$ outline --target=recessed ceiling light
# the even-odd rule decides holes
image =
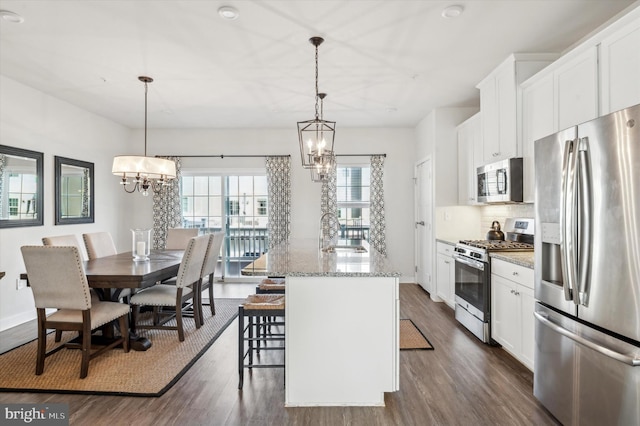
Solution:
[[[6,10],[0,10],[0,17],[5,20],[12,23],[22,23],[24,22],[24,18],[20,15],[16,13]]]
[[[445,18],[455,18],[459,16],[463,13],[464,9],[464,7],[460,5],[452,5],[443,9],[441,16]]]
[[[218,9],[219,16],[220,15],[223,19],[230,20],[234,20],[238,18],[239,16],[239,12],[234,7],[228,6],[223,6]]]

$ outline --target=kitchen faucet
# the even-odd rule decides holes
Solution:
[[[323,229],[323,225],[325,218],[329,217],[329,221],[332,217],[334,219],[336,223],[339,223],[338,217],[333,213],[331,212],[327,212],[322,215],[320,220],[319,237],[319,249],[322,250],[325,248],[324,234]],[[329,244],[331,243],[331,239],[329,237]],[[328,223],[331,224],[331,222]]]

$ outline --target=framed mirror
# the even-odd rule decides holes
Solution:
[[[4,145],[0,145],[0,228],[22,227],[29,226],[43,226],[43,153]]]
[[[94,163],[55,156],[55,225],[86,223],[94,223]]]

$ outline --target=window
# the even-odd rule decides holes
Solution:
[[[222,230],[226,233],[223,260],[218,276],[223,275],[229,277],[240,276],[240,270],[265,252],[268,246],[267,223],[268,205],[267,182],[265,175],[243,176],[234,175],[218,176],[190,176],[184,171],[181,182],[182,192],[183,227],[201,228],[202,232],[214,232]]]
[[[8,187],[9,215],[10,219],[22,219],[34,217],[36,213],[36,203],[37,179],[36,174],[26,173],[17,173],[9,172]]]
[[[240,210],[239,201],[235,200],[229,200],[229,215],[236,216],[240,214]]]
[[[337,193],[338,215],[340,226],[340,238],[350,240],[359,240],[363,239],[368,240],[370,224],[369,218],[370,192],[370,166],[353,167],[337,166]]]
[[[262,216],[266,216],[267,214],[267,200],[265,199],[259,199],[257,200],[258,204],[258,209],[257,211],[258,215]]]
[[[10,217],[19,215],[18,214],[18,198],[9,198],[9,215]]]

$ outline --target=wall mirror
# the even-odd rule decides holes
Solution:
[[[94,165],[93,163],[55,156],[55,210],[56,214],[55,221],[55,225],[85,223],[94,223]]]
[[[0,144],[0,228],[5,228],[43,225],[43,153],[8,146]]]

